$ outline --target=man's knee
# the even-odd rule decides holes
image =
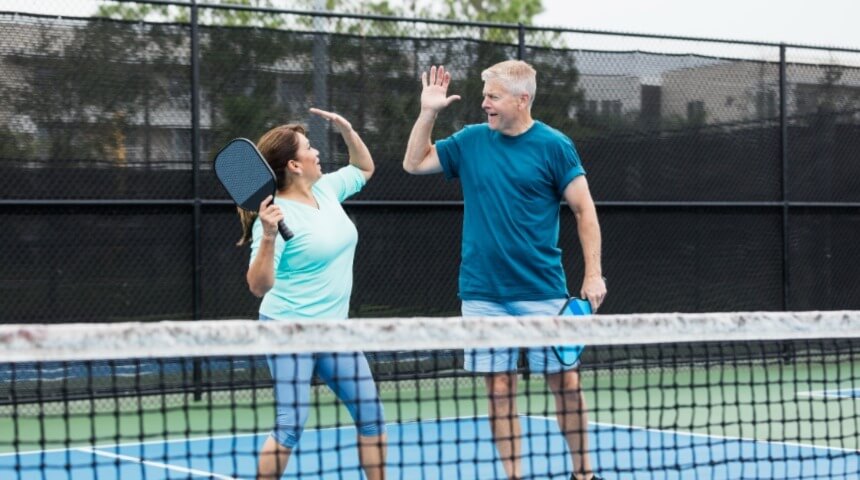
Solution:
[[[495,406],[500,407],[505,407],[510,405],[514,402],[514,398],[516,393],[516,379],[515,374],[500,374],[496,375],[491,375],[486,378],[487,391],[490,402]]]
[[[552,375],[548,377],[548,381],[549,387],[555,397],[557,404],[564,405],[569,409],[580,409],[584,403],[584,399],[578,372],[572,370]]]

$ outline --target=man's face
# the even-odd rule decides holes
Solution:
[[[485,82],[483,92],[483,97],[482,108],[487,114],[487,118],[488,126],[493,130],[499,131],[502,133],[508,133],[517,126],[518,122],[522,121],[528,112],[527,107],[528,95],[512,95],[502,82],[492,79]]]

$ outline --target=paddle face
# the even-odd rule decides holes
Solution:
[[[237,205],[245,210],[256,212],[265,198],[276,194],[276,179],[274,173],[257,148],[250,140],[243,138],[238,138],[231,141],[219,151],[215,158],[214,164],[216,175],[225,189]],[[286,226],[282,220],[278,225],[279,230],[284,240],[289,240],[294,235]]]
[[[577,365],[584,349],[584,345],[564,345],[552,347],[562,365],[568,367],[572,367]],[[574,297],[570,297],[561,309],[558,315],[565,316],[572,316],[591,315],[592,311],[591,306],[589,301]]]
[[[588,315],[592,314],[591,306],[589,301],[574,297],[571,297],[560,310],[559,315],[565,316],[584,315]]]
[[[276,191],[276,180],[273,172],[254,144],[245,138],[238,138],[233,140],[220,150],[216,156],[214,164],[217,177],[237,205],[248,211],[258,211],[261,202],[270,195],[274,195]]]

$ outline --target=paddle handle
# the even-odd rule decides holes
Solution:
[[[281,235],[285,241],[289,241],[290,239],[294,237],[294,233],[288,228],[283,220],[278,221],[278,229]]]

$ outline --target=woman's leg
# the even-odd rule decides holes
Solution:
[[[288,462],[291,453],[291,449],[283,446],[278,443],[271,434],[266,440],[261,450],[258,461],[257,476],[257,480],[277,480],[281,478]]]
[[[266,440],[260,453],[257,476],[258,480],[277,480],[283,475],[292,450],[298,442],[309,413],[310,401],[310,388],[314,367],[314,357],[309,354],[272,355],[268,359],[269,366],[274,385],[276,416],[276,424],[270,437]]]
[[[317,372],[347,407],[356,424],[359,437],[358,442],[360,461],[368,480],[385,480],[385,465],[387,449],[383,409],[366,357],[360,352],[345,353],[323,354],[318,356]]]
[[[385,468],[387,453],[387,435],[384,433],[374,436],[358,435],[358,444],[360,461],[368,480],[385,480],[386,477]]]

